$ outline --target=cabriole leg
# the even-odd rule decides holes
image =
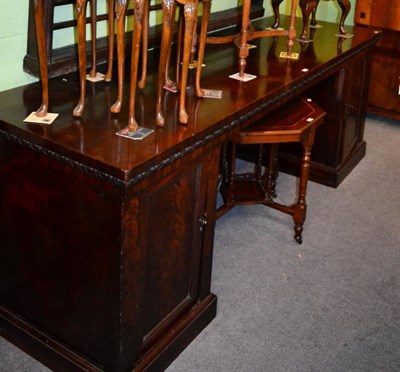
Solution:
[[[41,84],[42,96],[42,100],[40,108],[36,112],[36,116],[43,117],[47,115],[48,111],[49,100],[48,89],[48,78],[47,57],[46,44],[44,26],[44,0],[34,0],[34,8],[36,31],[36,36],[38,45],[38,49],[40,69]]]

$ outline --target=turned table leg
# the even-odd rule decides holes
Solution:
[[[265,199],[270,200],[277,197],[276,190],[277,179],[279,174],[279,162],[278,164],[279,154],[278,150],[280,145],[277,143],[270,144],[268,164],[268,168],[265,174],[266,175],[265,188]]]
[[[250,24],[250,14],[251,0],[244,0],[243,5],[242,23],[242,27],[238,42],[239,54],[239,77],[243,77],[247,62],[246,62],[249,52],[249,48],[247,43],[248,35]]]
[[[287,53],[290,58],[291,54],[294,45],[294,41],[296,37],[296,27],[295,29],[296,16],[297,0],[291,0],[291,7],[290,22],[288,31],[287,48]]]
[[[314,141],[315,135],[316,127],[314,127],[308,131],[308,132],[302,140],[301,143],[303,150],[300,173],[299,182],[298,200],[294,206],[294,211],[293,218],[295,226],[294,227],[295,234],[294,238],[300,245],[302,242],[302,238],[303,226],[306,216],[307,205],[306,202],[306,194],[308,181],[309,177],[311,158],[311,152]]]

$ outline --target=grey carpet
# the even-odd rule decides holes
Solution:
[[[167,372],[189,372],[193,371],[228,372],[347,371],[373,372],[378,371],[400,371],[400,123],[369,115],[366,126],[367,155],[336,190],[310,182],[308,192],[308,213],[301,247],[294,242],[291,217],[262,206],[236,207],[218,221],[215,240],[212,291],[219,297],[217,317],[186,349],[168,368]],[[48,371],[45,367],[0,338],[0,371]],[[295,179],[282,173],[278,180],[277,193],[282,200],[293,200]]]

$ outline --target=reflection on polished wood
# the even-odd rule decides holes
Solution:
[[[246,71],[259,77],[243,85],[229,78],[237,69],[237,49],[231,44],[208,46],[201,82],[208,88],[223,90],[221,100],[201,99],[195,93],[195,73],[189,72],[186,102],[189,123],[181,125],[179,121],[179,96],[165,93],[162,100],[165,118],[165,127],[157,127],[154,102],[157,94],[158,58],[149,55],[147,83],[136,99],[136,113],[140,124],[155,131],[141,141],[133,141],[114,134],[126,125],[130,110],[124,104],[119,115],[111,114],[109,107],[118,90],[118,82],[89,84],[85,111],[79,119],[71,116],[79,86],[79,77],[74,74],[48,80],[54,108],[60,115],[50,127],[22,121],[41,101],[41,84],[35,83],[0,93],[0,194],[2,198],[0,215],[0,334],[54,370],[99,371],[164,370],[207,325],[215,317],[217,300],[211,292],[211,275],[216,214],[216,199],[221,145],[246,127],[265,117],[305,91],[328,114],[315,139],[309,177],[325,183],[340,183],[366,152],[363,134],[368,57],[379,36],[371,30],[355,27],[353,38],[344,40],[338,52],[338,38],[334,36],[335,24],[324,23],[324,28],[315,31],[313,47],[301,50],[297,42],[293,49],[301,55],[298,60],[281,60],[277,51],[286,46],[284,38],[261,38],[256,40],[257,46],[247,59]],[[299,158],[283,148],[280,153],[280,169]],[[258,20],[256,27],[268,27],[272,19]],[[286,27],[290,19],[282,18]]]

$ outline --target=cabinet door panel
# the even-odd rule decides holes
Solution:
[[[381,55],[377,54],[372,57],[371,70],[371,86],[368,95],[368,102],[370,106],[384,109],[393,112],[400,112],[400,62],[399,64],[400,50],[398,53],[399,57],[392,57],[385,55]]]
[[[164,332],[192,306],[196,303],[199,280],[201,245],[202,240],[200,236],[199,219],[204,210],[205,188],[200,182],[203,170],[203,163],[194,164],[192,163],[178,172],[173,173],[162,180],[142,191],[139,196],[139,234],[140,238],[139,246],[145,250],[141,253],[143,262],[142,273],[144,282],[143,301],[143,324],[147,325],[143,332],[146,346],[159,338],[160,334]]]

